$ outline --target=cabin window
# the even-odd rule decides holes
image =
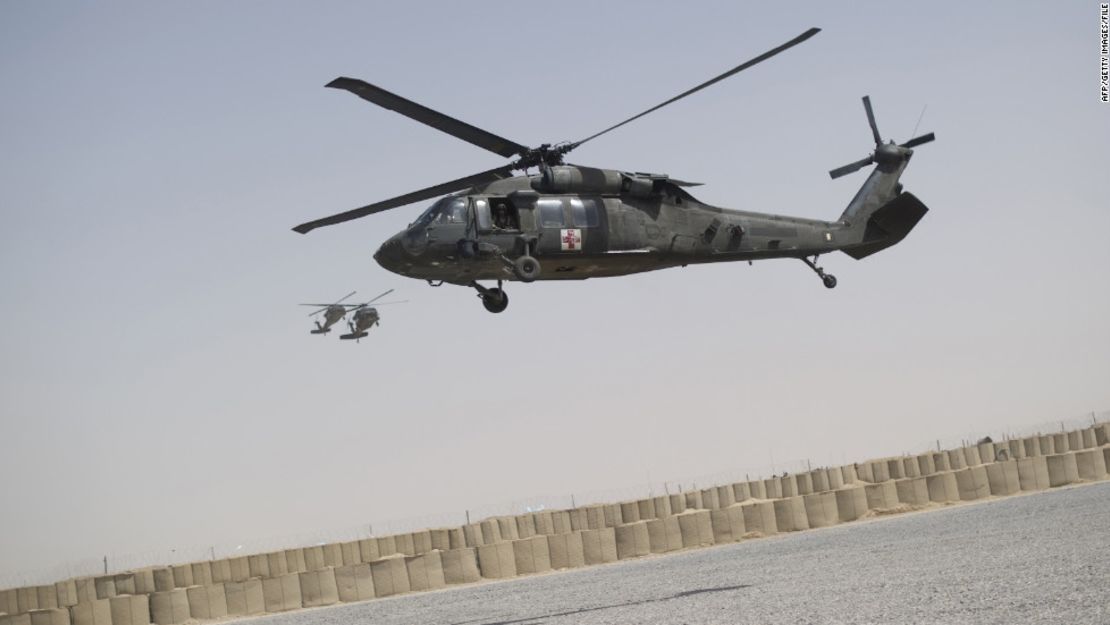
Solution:
[[[594,199],[589,199],[571,198],[570,204],[573,222],[576,227],[597,227],[599,224],[598,211],[598,201]]]
[[[566,225],[564,214],[562,201],[557,199],[539,199],[536,203],[540,216],[541,227],[560,228]]]
[[[491,217],[487,199],[476,199],[473,201],[479,229],[483,231],[489,231],[491,228]]]

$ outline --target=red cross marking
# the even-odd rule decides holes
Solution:
[[[563,237],[563,241],[566,245],[567,249],[574,250],[579,241],[575,230],[567,230],[565,236]]]

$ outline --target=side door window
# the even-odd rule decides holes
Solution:
[[[571,198],[569,201],[573,225],[578,228],[596,228],[599,224],[598,209],[598,200],[590,198]]]

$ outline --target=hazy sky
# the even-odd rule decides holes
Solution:
[[[116,564],[313,540],[400,518],[459,523],[465,510],[637,493],[701,476],[857,460],[1110,409],[1110,208],[1106,188],[1110,106],[1098,101],[1098,3],[693,3],[589,2],[535,3],[11,2],[0,4],[0,288],[4,303],[0,337],[0,585],[73,572],[108,553]],[[839,215],[866,173],[829,181],[828,170],[865,156],[873,146],[859,97],[870,93],[883,137],[906,140],[927,105],[919,132],[936,131],[938,140],[919,149],[902,181],[932,209],[904,243],[861,262],[837,253],[821,260],[841,284],[832,292],[796,260],[716,265],[573,283],[509,284],[512,305],[502,315],[487,314],[471,290],[404,279],[377,267],[370,254],[424,208],[415,206],[302,236],[289,231],[298,223],[499,165],[496,156],[323,85],[338,75],[359,77],[526,145],[583,138],[813,27],[825,30],[798,48],[584,146],[572,156],[580,164],[669,174],[706,183],[694,195],[717,205],[830,219]],[[300,302],[334,299],[354,289],[368,297],[390,288],[411,303],[382,309],[383,324],[359,345],[312,335]]]

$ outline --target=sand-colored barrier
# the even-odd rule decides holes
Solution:
[[[385,558],[402,553],[398,545],[396,536],[392,535],[377,537],[378,549],[381,558]],[[479,525],[478,533],[485,536]],[[496,529],[496,524],[493,525],[494,529]]]
[[[655,509],[655,503],[653,498],[647,498],[643,499],[637,500],[633,503],[635,503],[637,510],[637,514],[638,520],[645,521],[651,519],[656,518]],[[622,516],[624,511],[622,507]]]
[[[1067,432],[1067,439],[1069,451],[1079,451],[1084,449],[1081,430],[1072,430]]]
[[[553,517],[550,511],[543,511],[532,514],[536,534],[545,536],[555,534]]]
[[[209,565],[212,583],[217,583],[222,584],[231,581],[231,569],[230,560],[225,559],[211,561]],[[135,578],[136,588],[144,584],[140,579],[140,575],[137,573]]]
[[[1096,432],[1096,428],[1092,426],[1092,427],[1083,429],[1081,432],[1081,442],[1083,449],[1091,449],[1098,446]]]
[[[996,449],[994,443],[990,442],[983,442],[976,445],[979,462],[978,464],[986,464],[995,461],[996,457]]]
[[[975,500],[990,496],[990,492],[989,483],[985,467],[981,466],[972,466],[955,472],[959,496],[962,501]]]
[[[737,482],[732,484],[734,502],[742,502],[751,498],[752,498],[748,482]]]
[[[572,531],[583,531],[591,528],[589,526],[588,517],[585,508],[576,508],[568,511],[570,518],[571,527]]]
[[[432,535],[430,530],[420,530],[411,533],[414,552],[414,555],[419,555],[433,551],[432,540]],[[505,520],[513,525],[513,535],[516,535],[516,522],[514,517],[509,517]],[[333,567],[338,565],[328,563],[328,551],[325,547],[325,563]]]
[[[1096,424],[1094,427],[1096,439],[1096,445],[1102,447],[1100,446],[1110,445],[1110,422]]]
[[[10,615],[4,614],[0,614],[0,625],[31,625],[31,617],[29,613],[24,613],[22,614],[14,614]]]
[[[535,520],[532,513],[515,516],[514,518],[517,528],[517,536],[521,538],[528,538],[537,535],[535,524]]]
[[[703,489],[700,491],[701,499],[701,504],[700,508],[707,510],[713,510],[718,509],[721,507],[718,495],[718,489],[714,487]]]
[[[249,558],[246,556],[242,556],[228,559],[231,573],[230,581],[238,582],[242,582],[251,578],[249,563]]]
[[[273,613],[302,608],[302,601],[299,577],[297,574],[286,574],[281,576],[262,579],[263,585],[264,606],[267,613]]]
[[[75,580],[71,579],[56,582],[55,585],[58,607],[70,607],[78,602]],[[3,608],[3,600],[0,598],[0,612],[6,612]],[[154,591],[153,587],[144,595]]]
[[[411,591],[424,591],[445,588],[446,582],[440,552],[436,551],[429,552],[412,556],[406,557],[405,562],[409,577]]]
[[[575,568],[584,566],[584,550],[581,535],[577,533],[564,534],[547,536],[550,555],[552,569]]]
[[[298,573],[301,588],[302,604],[304,608],[317,607],[335,604],[339,602],[336,579],[332,568],[325,568],[320,570]]]
[[[903,469],[903,474],[904,478],[910,478],[921,477],[918,463],[916,457],[902,457]]]
[[[353,602],[371,599],[375,597],[375,593],[370,565],[364,563],[340,567],[335,569],[335,575],[338,597],[341,602]]]
[[[33,587],[38,610],[51,610],[58,609],[58,599],[56,587],[52,584],[47,585],[41,585]]]
[[[500,542],[495,544],[483,545],[477,548],[479,569],[482,577],[489,579],[501,579],[513,577],[517,575],[515,564],[514,550],[512,543]]]
[[[432,549],[440,551],[446,551],[451,549],[450,537],[449,530],[444,528],[437,528],[429,531],[430,535]]]
[[[713,533],[710,510],[689,511],[677,516],[682,537],[683,546],[686,548],[713,545]]]
[[[18,608],[17,589],[2,589],[0,592],[0,614],[13,614],[18,613]]]
[[[812,480],[811,472],[794,474],[795,479],[797,494],[803,496],[815,492]]]
[[[1039,449],[1040,456],[1041,455],[1047,456],[1056,454],[1058,452],[1055,448],[1054,439],[1052,435],[1042,435],[1038,437]]]
[[[1007,443],[1010,459],[1019,459],[1027,457],[1025,452],[1026,450],[1022,440],[1018,439],[1010,439]]]
[[[149,601],[151,616],[151,622],[160,625],[176,625],[183,623],[191,618],[189,603],[186,588],[176,588],[170,591],[156,592],[149,596]],[[109,602],[104,599],[109,624],[111,617]],[[84,625],[78,622],[74,625]],[[81,604],[74,608],[80,608]]]
[[[947,452],[941,451],[931,453],[933,469],[933,473],[938,473],[952,470]]]
[[[617,555],[618,559],[625,559],[646,556],[650,551],[650,539],[647,524],[651,521],[636,521],[638,522],[624,524],[614,528]]]
[[[678,516],[671,516],[661,519],[654,519],[647,522],[647,526],[649,538],[649,547],[652,553],[664,553],[682,549],[682,539]]]
[[[735,504],[710,512],[710,518],[712,534],[713,544],[721,544],[740,541],[746,532],[741,508]]]
[[[1062,432],[1052,435],[1054,446],[1054,450],[1056,454],[1066,453],[1072,451],[1068,444],[1068,437],[1066,433]]]
[[[257,578],[263,578],[270,577],[269,568],[269,560],[265,554],[248,555],[248,567],[250,577]]]
[[[449,548],[450,550],[466,548],[465,536],[463,527],[457,527],[448,529]]]
[[[368,563],[380,559],[381,557],[376,538],[368,538],[359,540],[360,555],[363,563]]]
[[[752,499],[768,499],[765,482],[757,479],[756,481],[748,481],[748,488]]]
[[[1050,487],[1056,487],[1073,483],[1078,481],[1078,469],[1075,455],[1071,453],[1063,453],[1046,456],[1049,477]]]
[[[604,512],[602,507],[597,505],[594,505],[583,508],[587,518],[587,527],[590,529],[601,529],[607,527],[604,518]]]
[[[340,548],[342,560],[342,566],[350,566],[363,563],[358,540],[341,543]]]
[[[640,521],[639,507],[635,501],[630,501],[628,502],[622,502],[620,505],[621,517],[625,524],[635,523]]]
[[[96,595],[98,599],[109,599],[117,595],[115,584],[115,579],[113,575],[98,576],[94,580],[96,591]],[[38,609],[37,600],[37,595],[34,595],[34,605],[30,607],[25,607],[21,601],[21,612],[28,612],[34,609]],[[33,586],[25,589],[21,589],[33,594],[35,590]],[[188,579],[191,581],[191,574]]]
[[[69,609],[50,608],[34,610],[28,614],[30,621],[30,625],[70,625]]]
[[[72,625],[112,625],[112,620],[110,600],[89,600],[81,602],[69,608]],[[181,593],[185,614],[180,622],[188,618],[188,605],[184,595],[184,589]],[[163,621],[158,621],[153,613],[153,594],[151,598],[152,610],[152,620],[162,625]]]
[[[323,545],[324,559],[324,563],[326,567],[335,567],[344,565],[342,549],[340,543],[328,543]],[[415,541],[416,535],[414,532],[413,537]]]
[[[411,588],[404,556],[392,555],[369,563],[376,597],[385,597],[410,592]]]
[[[150,607],[148,594],[128,595],[119,596],[109,599],[112,625],[150,625]]]
[[[985,465],[990,492],[994,496],[1008,496],[1021,491],[1017,460],[1010,460],[1002,462],[995,462]]]
[[[570,533],[573,531],[569,513],[568,511],[562,510],[560,511],[553,511],[551,513],[553,533],[558,534]]]
[[[1019,486],[1022,491],[1036,491],[1050,488],[1048,473],[1047,461],[1044,456],[1035,455],[1020,459],[1016,461],[1019,481]]]
[[[967,467],[965,456],[961,447],[956,449],[948,450],[947,451],[949,470],[956,471],[961,470]]]
[[[515,517],[497,517],[496,522],[498,526],[498,533],[502,541],[510,541],[519,539],[524,537],[519,535],[518,528]],[[414,538],[414,548],[415,546],[415,536]]]
[[[319,547],[307,547],[303,548],[293,548],[284,550],[285,556],[286,569],[288,573],[299,573],[311,570],[316,570],[322,567],[322,552]]]
[[[810,472],[808,478],[811,484],[813,492],[826,492],[832,490],[830,487],[828,471],[823,468],[819,468]]]
[[[980,458],[978,446],[970,445],[960,449],[964,455],[965,467],[974,467],[983,464],[983,460]]]
[[[777,499],[782,498],[783,494],[782,484],[780,478],[769,478],[762,481],[765,496],[763,498],[772,499]]]
[[[830,492],[814,493],[802,496],[808,524],[810,528],[817,528],[829,526],[839,523],[838,511],[835,494]]]
[[[1025,457],[1027,458],[1040,456],[1039,437],[1028,437],[1020,439]]]
[[[288,565],[284,549],[266,554],[268,560],[270,575],[274,577],[283,576],[289,574]]]
[[[866,494],[866,487],[862,486],[848,487],[834,491],[835,500],[837,509],[837,515],[840,522],[847,522],[856,520],[865,515],[869,509]]]
[[[176,586],[172,567],[160,567],[152,570],[156,592],[164,592],[173,590]]]
[[[958,501],[960,500],[958,484],[954,472],[950,471],[944,471],[931,475],[926,478],[930,501],[937,503],[944,503]]]
[[[778,499],[773,501],[777,530],[783,532],[799,531],[809,529],[808,523],[803,500],[799,497],[790,497],[792,498]]]
[[[701,497],[701,492],[696,490],[683,493],[685,500],[684,509],[699,509],[703,508],[703,503]]]
[[[189,564],[191,571],[193,585],[212,585],[212,580],[211,568],[209,562],[195,562]],[[117,579],[116,583],[118,594],[123,594],[126,590],[120,587],[121,582]]]
[[[680,493],[681,494],[673,494],[668,496],[670,506],[671,514],[679,514],[686,510],[686,500],[685,495]]]
[[[779,487],[779,491],[782,498],[794,497],[799,495],[796,476],[791,474],[792,475],[785,475],[779,478],[778,477]]]
[[[1083,480],[1093,481],[1107,478],[1107,468],[1104,457],[1103,450],[1096,449],[1073,452],[1075,457],[1078,477]],[[40,605],[42,599],[40,595]]]
[[[521,575],[541,573],[551,570],[550,553],[546,537],[542,536],[533,537],[512,541],[512,548],[516,574]]]
[[[262,579],[251,579],[246,581],[232,581],[224,583],[225,595],[229,616],[241,616],[261,614],[265,612],[265,604]]]
[[[920,477],[912,477],[900,479],[895,481],[896,492],[899,503],[913,505],[921,505],[928,504],[930,501],[926,478]]]
[[[842,471],[838,468],[826,468],[824,471],[827,477],[827,481],[828,485],[827,490],[834,491],[845,486],[845,484]]]
[[[447,584],[473,583],[479,581],[480,575],[477,560],[476,550],[472,548],[461,548],[441,552],[441,557],[445,580]]]
[[[615,528],[586,529],[580,532],[584,554],[584,561],[586,565],[592,565],[613,562],[618,559],[616,541]],[[550,557],[548,553],[548,568],[550,568]],[[650,524],[649,526],[649,544],[650,542]],[[659,519],[646,522],[649,524]]]
[[[882,510],[894,508],[898,505],[897,489],[893,481],[886,481],[881,483],[867,484],[864,487],[869,509],[874,510]]]
[[[196,586],[186,589],[190,613],[193,619],[208,620],[222,618],[227,616],[228,611],[224,586],[220,584],[207,586]]]
[[[747,533],[758,533],[764,535],[771,535],[779,532],[773,502],[762,500],[753,500],[739,504],[743,515],[745,528]]]
[[[868,462],[871,470],[872,483],[879,483],[889,481],[891,477],[889,470],[889,465],[887,461],[881,460]]]
[[[131,573],[133,592],[128,594],[137,594],[147,595],[157,591],[154,581],[153,569],[147,568]],[[121,588],[117,582],[117,591]],[[61,599],[59,596],[59,605],[61,605]]]
[[[891,458],[886,460],[888,479],[895,480],[902,479],[906,477],[904,473],[904,466],[901,458]]]
[[[1103,452],[1104,458],[1104,463],[1110,470],[1110,446],[1106,446],[1101,448]]]

